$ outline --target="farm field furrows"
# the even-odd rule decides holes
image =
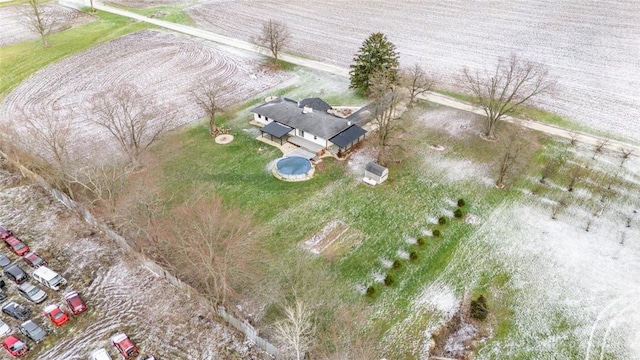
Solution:
[[[118,358],[108,338],[118,332],[126,332],[139,347],[142,354],[151,353],[162,359],[226,359],[235,356],[258,359],[262,356],[242,341],[242,337],[222,323],[215,321],[209,310],[145,268],[139,259],[126,255],[113,241],[93,231],[89,226],[37,186],[21,185],[17,177],[0,169],[0,222],[11,229],[34,250],[46,259],[54,270],[59,271],[68,281],[66,289],[56,292],[47,290],[49,297],[42,305],[26,304],[33,312],[31,319],[44,326],[50,334],[42,344],[31,343],[30,359],[86,359],[92,351],[102,347]],[[64,305],[63,293],[69,290],[77,290],[81,293],[88,307],[86,312],[72,316],[69,322],[56,329],[41,313],[44,306],[50,304]],[[5,289],[12,300],[25,303],[18,295],[14,284],[8,284]],[[3,315],[3,319],[15,330],[19,322]],[[12,254],[6,254],[23,267],[23,263]]]
[[[235,50],[226,51],[203,42],[165,32],[146,30],[116,39],[60,61],[39,71],[22,83],[6,97],[0,107],[0,117],[6,121],[15,123],[17,119],[26,116],[38,123],[49,114],[55,114],[56,121],[69,121],[73,130],[72,143],[77,152],[71,158],[86,157],[86,145],[90,143],[95,150],[114,148],[115,143],[108,132],[91,121],[91,98],[98,92],[117,86],[130,84],[137,87],[141,96],[151,99],[163,108],[176,113],[172,126],[177,127],[203,116],[203,112],[196,104],[191,93],[203,81],[216,81],[230,89],[220,98],[223,104],[230,105],[248,98],[286,79],[289,75],[282,72],[273,72],[263,69],[261,59],[254,55]],[[26,131],[16,126],[16,131]]]
[[[189,15],[201,26],[222,34],[246,40],[260,32],[260,21],[271,18],[287,23],[292,33],[289,51],[347,68],[364,38],[373,32],[384,32],[397,47],[403,65],[420,64],[438,76],[442,87],[460,91],[454,80],[464,66],[474,69],[490,68],[500,58],[515,53],[525,59],[549,65],[551,78],[558,80],[557,92],[539,99],[539,106],[597,130],[636,140],[640,138],[640,1],[612,1],[590,2],[534,0],[474,2],[460,0],[445,2],[415,0],[403,1],[367,1],[315,0],[296,2],[279,0],[261,1],[211,1],[188,9]]]
[[[27,26],[24,13],[27,9],[27,6],[17,5],[12,6],[4,6],[0,7],[0,47],[24,41],[36,39],[40,36]],[[60,31],[70,27],[92,21],[93,17],[83,12],[56,4],[46,4],[43,11],[55,14],[56,21],[52,32]]]

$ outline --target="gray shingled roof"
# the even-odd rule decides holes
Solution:
[[[318,136],[325,139],[329,139],[343,131],[351,126],[348,120],[334,116],[323,111],[319,111],[315,110],[309,113],[303,113],[303,109],[293,100],[283,98],[279,98],[269,102],[258,106],[252,109],[251,112],[264,116],[296,129]]]
[[[365,170],[374,174],[378,176],[382,176],[384,172],[387,168],[380,165],[374,162],[370,162],[366,165]]]
[[[315,97],[317,98],[308,98],[300,101],[299,103],[299,107],[310,106],[315,110],[325,112],[330,109],[333,108],[327,103],[322,99]]]
[[[360,137],[366,133],[367,131],[356,125],[351,125],[351,126],[337,135],[328,140],[341,148],[346,148],[353,143],[357,141]]]

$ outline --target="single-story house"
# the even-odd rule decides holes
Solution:
[[[284,97],[280,97],[255,107],[251,111],[254,115],[254,120],[258,123],[265,125],[261,130],[263,136],[268,133],[272,140],[278,139],[280,143],[284,140],[317,154],[324,149],[341,152],[347,150],[365,138],[366,130],[355,124],[350,120],[327,113],[332,107],[320,98],[309,98],[298,102]]]

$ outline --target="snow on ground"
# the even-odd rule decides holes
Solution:
[[[286,23],[292,32],[290,51],[344,67],[350,65],[353,56],[366,37],[372,32],[384,32],[397,47],[403,65],[420,64],[437,75],[445,87],[453,87],[462,68],[481,69],[496,63],[499,58],[515,53],[526,59],[549,65],[551,78],[558,80],[557,92],[540,99],[541,106],[593,128],[634,139],[640,139],[640,95],[640,81],[638,49],[640,45],[640,2],[610,0],[595,2],[536,0],[503,0],[488,2],[414,0],[402,1],[377,1],[374,7],[367,1],[315,0],[296,2],[281,0],[253,1],[226,1],[212,0],[190,8],[188,12],[200,26],[222,34],[246,40],[259,33],[263,19],[274,19]]]
[[[530,196],[531,200],[503,207],[493,213],[468,246],[473,247],[480,243],[491,245],[493,258],[500,260],[511,275],[510,285],[518,290],[514,315],[515,329],[508,342],[490,342],[480,353],[480,359],[498,355],[504,358],[519,352],[544,355],[552,354],[557,351],[560,343],[576,339],[581,353],[586,359],[597,359],[605,352],[610,352],[618,359],[637,359],[640,352],[640,316],[633,310],[640,292],[640,270],[637,265],[640,261],[640,229],[623,227],[612,213],[606,213],[603,219],[586,232],[583,224],[568,213],[560,214],[558,220],[552,220],[550,207]],[[630,241],[620,242],[617,235],[618,231],[624,231]],[[576,328],[559,329],[562,318]]]
[[[263,359],[261,353],[242,340],[242,336],[214,318],[209,310],[149,271],[134,257],[127,255],[108,239],[93,232],[91,228],[36,186],[22,185],[14,178],[4,183],[0,193],[0,223],[7,225],[34,250],[47,260],[51,268],[61,273],[68,281],[66,289],[59,292],[47,291],[49,298],[41,305],[26,304],[33,311],[32,319],[42,325],[50,332],[48,341],[38,344],[30,343],[34,359],[86,359],[93,350],[103,347],[117,358],[108,337],[123,330],[138,344],[142,353],[153,353],[161,359],[217,359],[244,358]],[[46,304],[63,304],[62,292],[73,289],[80,291],[89,307],[87,312],[77,316],[60,328],[54,329],[41,313]],[[15,284],[7,284],[6,290],[11,299],[25,304],[24,300],[18,296]],[[4,316],[3,320],[9,323],[16,334],[19,321]],[[15,255],[7,255],[29,271]],[[3,171],[0,176],[5,180],[13,175]]]
[[[73,130],[72,143],[77,153],[74,157],[86,156],[86,149],[106,149],[116,147],[109,132],[90,121],[90,98],[98,92],[115,85],[130,83],[138,87],[142,96],[155,100],[163,107],[177,112],[173,125],[178,126],[203,116],[204,112],[197,106],[190,92],[202,81],[215,81],[227,86],[229,90],[222,95],[223,104],[230,105],[251,97],[277,84],[290,75],[283,72],[272,72],[263,68],[261,58],[251,54],[238,51],[229,52],[200,41],[165,32],[148,30],[125,36],[64,59],[41,70],[22,83],[6,97],[0,106],[0,118],[16,121],[24,114],[40,124],[43,118],[42,113],[48,111],[56,115],[55,121],[70,122]]]
[[[12,6],[4,6],[0,7],[0,47],[25,41],[39,38],[39,34],[26,25],[28,21],[25,13],[29,8],[25,5],[14,5]],[[93,17],[83,12],[56,4],[50,3],[48,4],[43,4],[42,8],[45,14],[50,13],[55,17],[55,24],[51,32],[58,32],[74,26],[83,24],[93,20]]]

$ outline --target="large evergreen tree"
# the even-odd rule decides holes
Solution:
[[[399,55],[395,49],[395,45],[390,42],[384,34],[380,33],[372,33],[364,42],[354,58],[354,64],[350,65],[351,88],[360,90],[366,93],[369,93],[370,81],[371,75],[375,73],[389,73],[393,79],[397,79],[399,63]]]

